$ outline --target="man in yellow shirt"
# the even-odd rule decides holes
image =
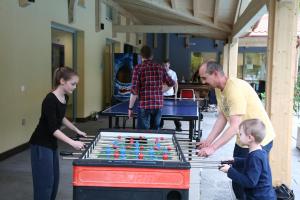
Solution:
[[[245,81],[240,79],[227,77],[224,73],[221,65],[213,61],[209,61],[202,64],[199,69],[199,74],[203,83],[206,83],[215,89],[219,112],[218,117],[210,133],[206,139],[198,143],[199,152],[198,155],[206,157],[211,155],[235,136],[236,136],[236,142],[233,154],[234,157],[247,157],[249,150],[247,147],[242,146],[239,140],[238,128],[240,123],[245,120],[254,118],[259,119],[266,125],[266,135],[261,144],[268,154],[272,147],[275,135],[273,127],[261,101],[253,88]],[[243,188],[236,183],[232,182],[233,189],[237,199],[245,199]],[[238,171],[243,171],[239,167],[233,165]],[[229,122],[229,126],[225,129],[227,122]]]

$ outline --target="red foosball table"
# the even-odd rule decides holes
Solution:
[[[102,200],[188,200],[189,187],[190,181],[190,171],[191,165],[186,160],[180,146],[174,133],[169,131],[149,132],[137,130],[100,130],[99,132],[79,158],[73,161],[73,199],[78,200],[91,200],[95,199]]]

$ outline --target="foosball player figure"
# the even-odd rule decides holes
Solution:
[[[168,154],[165,154],[164,152],[163,156],[163,160],[168,160]]]

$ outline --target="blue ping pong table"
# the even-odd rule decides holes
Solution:
[[[189,139],[191,140],[193,139],[200,140],[201,136],[202,136],[202,132],[200,128],[200,123],[202,119],[202,116],[199,104],[199,101],[187,99],[164,99],[164,105],[162,111],[162,119],[169,120],[177,119],[181,121],[189,121]],[[102,111],[100,115],[109,116],[109,128],[112,128],[112,118],[118,121],[120,117],[128,117],[128,106],[129,102],[128,101],[122,102],[112,106]],[[135,114],[135,118],[138,110],[138,103],[137,101],[133,109]],[[134,118],[133,123],[133,128],[135,128],[135,120]],[[196,122],[198,119],[198,125],[196,129]],[[122,127],[125,127],[124,123]]]

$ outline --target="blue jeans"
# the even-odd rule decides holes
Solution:
[[[58,189],[59,179],[59,160],[57,151],[52,149],[37,145],[31,145],[31,160],[32,172],[33,182],[34,196],[34,200],[55,200]]]
[[[162,111],[161,109],[139,109],[138,114],[138,129],[150,129],[158,130],[160,127],[160,123],[161,119]]]
[[[244,188],[237,183],[236,182],[232,182],[233,191],[234,191],[236,198],[240,200],[244,200],[246,199],[244,191]],[[239,157],[243,158],[247,157],[249,152],[249,148],[242,148],[236,144],[235,145],[233,155],[233,157]],[[271,142],[266,145],[261,147],[268,153],[269,156],[269,153],[273,145],[273,142]],[[238,167],[233,164],[232,167],[236,169],[237,171],[241,173],[243,172],[243,168]]]

